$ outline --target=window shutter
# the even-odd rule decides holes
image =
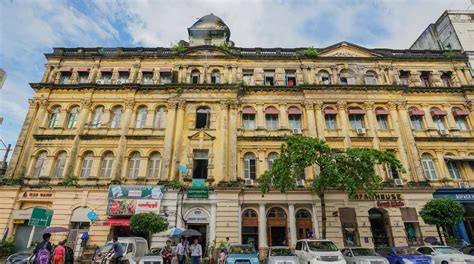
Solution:
[[[400,208],[402,220],[405,222],[418,222],[417,211],[416,213],[416,208]]]
[[[339,209],[340,219],[341,223],[357,223],[356,213],[354,208],[341,208]]]

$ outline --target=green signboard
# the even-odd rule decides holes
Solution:
[[[46,227],[50,226],[53,215],[53,211],[51,210],[46,209],[42,208],[33,208],[32,214],[28,223],[29,226],[35,226]]]
[[[192,179],[192,187],[205,187],[205,179]]]
[[[163,195],[162,190],[162,186],[142,185],[110,185],[109,188],[108,195],[109,199],[114,199],[118,198],[123,199],[154,199],[161,200]]]
[[[207,188],[199,187],[192,187],[187,190],[187,198],[198,198],[205,199],[209,197],[209,191]]]

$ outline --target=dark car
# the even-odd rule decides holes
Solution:
[[[459,251],[460,251],[465,254],[472,255],[474,256],[474,245],[468,245],[470,246],[465,246],[459,249]]]
[[[383,247],[376,250],[380,255],[384,257],[388,260],[390,264],[433,264],[433,261],[431,257],[422,254],[418,252],[416,248],[410,247]]]
[[[22,250],[7,257],[6,262],[6,264],[23,264],[28,262],[28,260],[32,254],[34,247],[30,247],[30,248]],[[32,261],[34,260],[34,257],[33,256]]]

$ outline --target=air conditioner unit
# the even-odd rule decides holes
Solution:
[[[439,134],[444,136],[449,135],[449,130],[447,129],[440,129],[438,130]]]
[[[394,185],[397,186],[404,186],[404,183],[402,179],[394,179]]]
[[[366,129],[364,128],[357,128],[356,131],[357,135],[365,135],[366,133]]]
[[[104,84],[104,81],[100,79],[98,80],[96,80],[96,84]]]
[[[297,129],[292,129],[293,134],[302,134],[302,130],[299,128],[295,128]]]
[[[245,186],[253,186],[254,184],[254,180],[250,179],[245,179]]]
[[[459,182],[458,185],[459,183],[459,188],[469,188],[469,183],[467,182]]]
[[[300,187],[304,187],[305,185],[305,180],[297,180],[297,186]]]

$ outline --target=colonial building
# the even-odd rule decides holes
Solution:
[[[371,49],[344,42],[321,48],[236,48],[230,40],[230,30],[221,19],[211,14],[200,19],[189,30],[189,42],[182,42],[174,48],[54,48],[52,53],[45,54],[47,62],[42,79],[30,85],[35,91],[6,176],[24,181],[22,186],[3,188],[10,201],[1,203],[6,213],[1,215],[0,228],[8,226],[12,233],[18,232],[17,214],[36,206],[55,209],[52,225],[69,225],[75,209],[86,207],[99,213],[99,220],[88,225],[91,242],[101,244],[108,238],[110,225],[128,225],[107,215],[107,185],[111,183],[125,185],[165,185],[179,181],[189,186],[192,180],[204,179],[210,194],[200,197],[174,191],[161,211],[173,225],[202,230],[206,242],[228,238],[235,243],[253,241],[262,249],[274,245],[295,245],[297,239],[311,236],[320,237],[321,217],[319,199],[310,189],[315,174],[311,168],[306,168],[304,180],[298,181],[298,189],[287,193],[272,191],[262,197],[256,180],[277,159],[284,134],[299,134],[323,139],[336,149],[367,147],[394,152],[406,169],[406,174],[386,167],[377,169],[385,178],[386,188],[372,200],[362,193],[354,199],[349,199],[347,193],[332,191],[327,194],[327,238],[335,241],[338,246],[351,245],[372,246],[421,244],[424,236],[437,236],[435,227],[426,225],[418,215],[419,210],[432,196],[437,187],[467,188],[474,185],[474,119],[473,110],[474,88],[466,55],[455,50],[447,57],[444,51]],[[57,186],[71,175],[80,178],[77,189]],[[36,193],[35,203],[28,202],[30,192]],[[473,234],[472,221],[467,229]]]

